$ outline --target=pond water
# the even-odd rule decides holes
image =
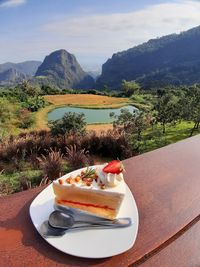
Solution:
[[[110,117],[110,113],[113,112],[117,115],[120,115],[120,111],[123,109],[126,109],[132,113],[133,111],[138,109],[133,106],[129,105],[119,108],[111,109],[96,109],[82,108],[70,107],[68,106],[54,109],[54,110],[48,113],[48,121],[53,120],[61,119],[67,111],[68,112],[82,113],[85,115],[87,124],[98,123],[110,123],[114,120],[111,118]]]

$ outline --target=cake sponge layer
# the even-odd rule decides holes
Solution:
[[[125,194],[113,192],[109,192],[102,190],[92,190],[74,186],[64,186],[57,183],[53,183],[53,189],[56,196],[55,202],[59,205],[62,205],[79,209],[92,213],[98,216],[107,218],[112,219],[116,218],[118,212]]]
[[[70,202],[62,200],[55,199],[55,204],[63,206],[65,206],[82,210],[94,215],[105,218],[110,219],[115,219],[117,215],[117,212],[118,211],[107,208],[90,205],[86,205],[83,203]]]

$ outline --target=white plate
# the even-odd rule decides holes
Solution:
[[[60,237],[43,238],[51,245],[57,249],[65,253],[76,256],[80,257],[91,258],[104,258],[116,255],[124,252],[131,248],[135,242],[138,230],[138,225],[139,221],[138,216],[138,212],[135,200],[130,190],[126,184],[126,193],[121,207],[117,218],[124,217],[131,217],[133,224],[130,226],[125,228],[107,229],[91,229],[79,231],[68,232],[64,235]],[[30,216],[35,227],[38,231],[42,223],[46,220],[48,220],[49,215],[54,209],[53,207],[54,203],[54,195],[52,185],[50,185],[42,191],[33,201],[30,207]]]

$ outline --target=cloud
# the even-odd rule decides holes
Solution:
[[[62,18],[50,19],[50,21],[43,24],[38,28],[32,28],[28,31],[13,32],[4,36],[1,40],[0,44],[1,58],[1,62],[8,61],[18,61],[30,59],[42,59],[48,54],[55,50],[63,48],[74,54],[82,65],[93,66],[95,62],[100,65],[106,61],[112,54],[132,47],[147,41],[150,39],[160,37],[168,34],[181,32],[196,26],[200,25],[200,1],[184,0],[178,0],[154,5],[149,5],[139,10],[131,11],[127,13],[100,14],[88,13],[85,15],[80,14],[73,15],[71,14]]]
[[[50,22],[43,26],[42,30],[44,34],[50,34],[58,43],[58,40],[70,47],[75,53],[93,55],[91,54],[110,56],[114,53],[121,50],[127,49],[150,39],[173,33],[178,33],[198,25],[200,25],[200,3],[196,1],[187,0],[185,1],[168,2],[160,4],[147,6],[143,9],[127,13],[107,14],[88,15],[86,16],[69,17],[59,20]]]
[[[5,0],[7,1],[3,1],[2,4],[0,1],[0,7],[10,8],[11,7],[15,7],[26,3],[26,0]]]

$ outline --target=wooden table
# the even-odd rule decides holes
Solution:
[[[74,257],[61,252],[48,245],[46,241],[41,238],[32,225],[29,215],[29,207],[31,202],[35,197],[43,188],[38,188],[9,196],[0,198],[0,267],[45,266],[124,266],[165,267],[181,266],[194,267],[200,266],[200,157],[200,135],[166,147],[135,157],[125,160],[124,163],[126,169],[125,180],[133,193],[136,200],[139,212],[139,230],[136,242],[130,250],[122,254],[110,258],[93,260]]]

